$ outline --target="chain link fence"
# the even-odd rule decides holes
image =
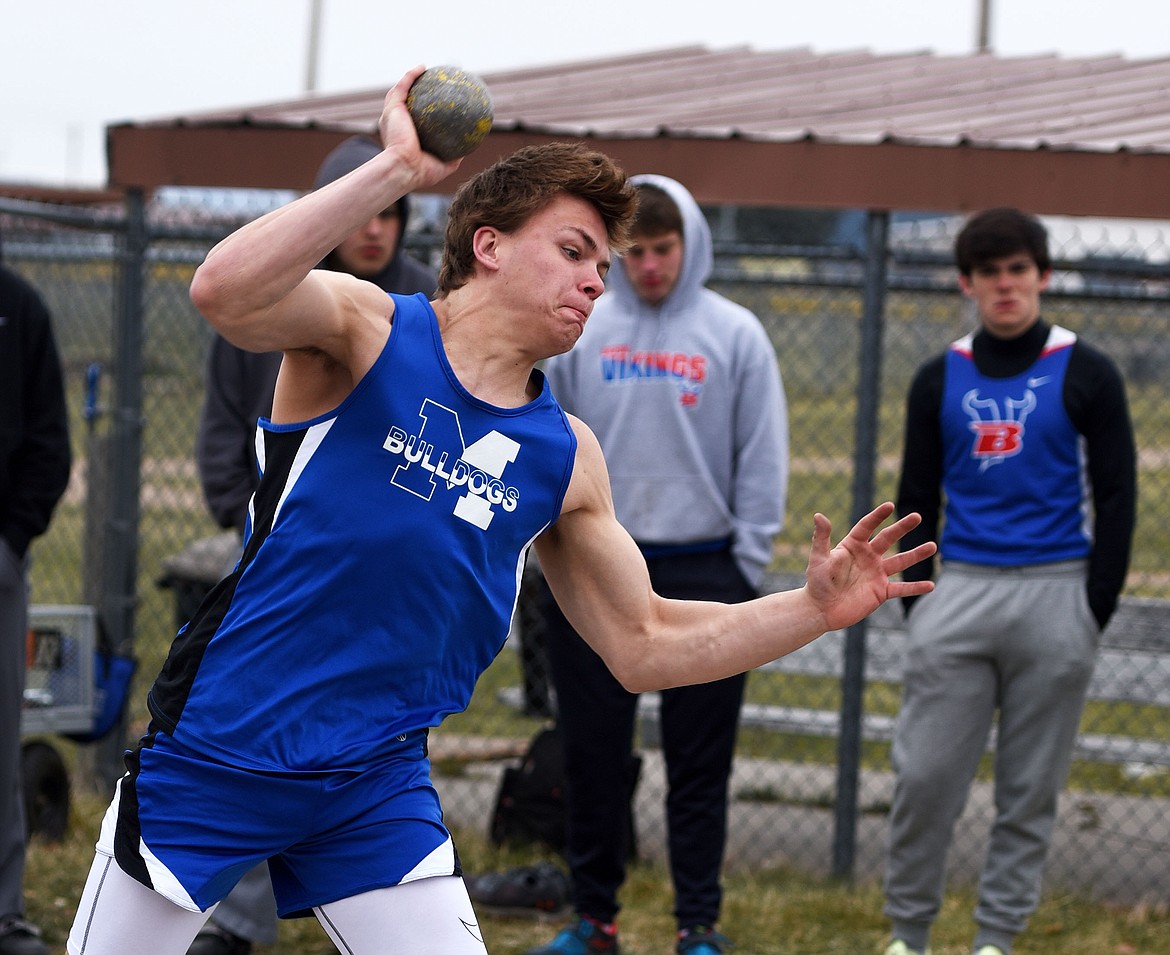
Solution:
[[[285,196],[206,192],[95,212],[0,200],[4,261],[39,287],[52,311],[66,374],[76,462],[70,487],[49,531],[33,548],[32,595],[35,604],[94,605],[107,631],[141,660],[123,732],[98,746],[78,747],[77,762],[108,786],[122,746],[146,728],[145,693],[176,631],[220,570],[233,542],[223,538],[204,507],[193,452],[210,332],[186,297],[193,271],[213,241]],[[1045,317],[1080,333],[1115,358],[1126,380],[1140,456],[1140,501],[1134,555],[1122,607],[1105,636],[1050,859],[1048,884],[1116,902],[1164,901],[1170,872],[1170,405],[1170,298],[1169,235],[1157,224],[1122,228],[1062,219],[1052,230],[1057,274],[1045,302]],[[759,315],[775,344],[789,403],[792,463],[786,527],[777,538],[768,586],[785,588],[801,581],[814,510],[826,512],[840,530],[860,510],[895,493],[906,391],[917,365],[972,326],[974,317],[956,290],[949,252],[957,221],[893,219],[877,284],[865,242],[795,246],[718,244],[715,288]],[[836,634],[750,675],[734,774],[728,868],[776,867],[869,879],[880,876],[891,783],[888,742],[899,699],[900,609],[890,605],[848,634]],[[532,735],[549,722],[552,703],[541,667],[539,615],[525,600],[508,646],[485,675],[468,712],[451,717],[431,737],[436,776],[450,824],[486,831],[504,767],[515,764]],[[647,694],[639,729],[644,764],[635,802],[639,853],[648,861],[664,858],[663,769],[655,744],[655,700]],[[950,859],[954,879],[970,881],[981,863],[993,809],[986,765],[958,828]],[[422,203],[407,247],[433,262],[441,233],[442,202]],[[884,323],[867,325],[867,303],[878,302]],[[717,234],[728,235],[726,210],[718,210]],[[850,667],[859,698],[850,701]]]

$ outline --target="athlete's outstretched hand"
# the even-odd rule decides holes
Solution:
[[[859,520],[841,542],[830,549],[831,523],[823,514],[816,513],[805,587],[808,596],[821,613],[826,631],[845,628],[862,619],[890,598],[925,594],[934,588],[931,581],[904,582],[892,580],[892,576],[935,553],[936,545],[932,542],[922,544],[910,550],[886,556],[891,547],[922,520],[919,514],[913,513],[878,531],[881,524],[894,513],[894,505],[887,501]]]

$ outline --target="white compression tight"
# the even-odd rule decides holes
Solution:
[[[339,952],[345,955],[384,955],[403,951],[426,955],[486,955],[486,948],[463,880],[454,876],[427,878],[365,893],[313,909],[316,916]],[[183,955],[211,913],[192,912],[173,903],[123,872],[111,858],[98,852],[91,869],[68,942],[68,955],[125,955],[130,952],[158,955]]]

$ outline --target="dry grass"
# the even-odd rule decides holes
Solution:
[[[726,884],[723,930],[738,941],[738,955],[878,955],[886,942],[887,922],[881,914],[881,892],[875,885],[849,886],[815,880],[794,873],[768,872],[730,876]],[[1125,909],[1097,905],[1073,897],[1049,895],[1016,946],[1016,955],[1170,955],[1170,910],[1166,904]],[[54,955],[61,955],[84,877],[88,869],[104,799],[80,793],[74,799],[72,827],[66,841],[54,845],[36,839],[30,847],[25,878],[28,915],[41,926]],[[624,955],[665,955],[673,950],[670,883],[660,866],[638,865],[632,871],[622,894],[621,938]],[[555,921],[484,918],[483,932],[492,955],[517,955],[549,938],[560,924]],[[934,955],[970,955],[972,898],[968,892],[950,894],[935,931]],[[333,955],[334,950],[313,920],[282,922],[277,945],[256,947],[255,955]],[[466,871],[480,873],[536,860],[537,855],[493,847],[476,832],[456,834]]]

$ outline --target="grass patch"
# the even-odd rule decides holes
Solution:
[[[889,927],[881,913],[882,897],[877,884],[844,884],[780,870],[730,874],[725,881],[723,930],[739,942],[737,951],[750,955],[865,955],[882,951]],[[1066,894],[1047,895],[1016,947],[1016,955],[1164,955],[1170,935],[1170,913],[1166,905],[1126,907],[1100,905]],[[105,798],[82,792],[75,801],[72,827],[66,839],[57,845],[34,840],[28,852],[26,895],[28,916],[40,925],[54,954],[62,953],[89,865]],[[672,894],[667,873],[660,865],[637,864],[631,870],[620,897],[624,907],[620,920],[625,955],[659,955],[673,948]],[[949,892],[934,934],[934,955],[969,955],[973,928],[970,916],[975,897],[967,890]],[[557,923],[485,917],[481,925],[492,955],[516,955],[550,938]],[[541,856],[532,851],[492,846],[478,831],[457,831],[456,838],[466,872],[485,872],[537,861]],[[314,919],[282,922],[277,946],[256,946],[255,955],[296,952],[300,955],[332,955],[335,951]]]

